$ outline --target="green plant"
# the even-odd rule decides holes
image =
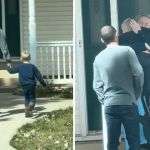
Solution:
[[[34,122],[30,124],[29,123],[21,127],[17,132],[12,139],[10,143],[12,146],[18,150],[73,150],[73,110],[70,106],[70,108],[63,110],[54,111],[49,113],[44,117],[40,119],[39,119]]]
[[[73,89],[71,88],[66,88],[68,89],[63,89],[61,92],[61,97],[64,98],[73,98]]]

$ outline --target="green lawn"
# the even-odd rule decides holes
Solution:
[[[18,130],[16,134],[12,139],[10,143],[11,143],[12,146],[18,150],[73,150],[73,112],[72,108],[69,108],[65,110],[60,110],[52,112],[51,112],[44,117],[30,124],[27,124],[23,126],[19,129]]]

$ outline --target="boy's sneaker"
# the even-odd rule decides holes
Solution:
[[[33,116],[33,112],[31,111],[27,112],[29,113],[29,117],[32,117]]]
[[[25,116],[26,118],[30,117],[29,111],[25,111]]]
[[[28,118],[33,116],[33,112],[31,111],[25,110],[25,117]]]

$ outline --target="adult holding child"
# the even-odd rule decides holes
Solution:
[[[150,102],[150,57],[149,47],[150,41],[150,28],[149,30],[150,24],[150,18],[147,16],[142,16],[137,18],[137,22],[134,20],[130,18],[125,19],[122,24],[121,26],[123,34],[122,33],[119,37],[119,43],[122,45],[127,45],[133,48],[136,53],[143,68],[144,74],[144,84],[141,97],[138,101],[138,108],[140,117],[140,140],[141,146],[145,148],[150,149],[150,118],[149,114],[150,110],[149,106]]]

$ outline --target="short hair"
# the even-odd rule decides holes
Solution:
[[[102,40],[103,40],[105,44],[108,44],[113,41],[116,35],[116,29],[114,27],[106,25],[107,26],[102,27],[100,32]]]
[[[29,61],[30,59],[30,55],[29,51],[26,50],[22,52],[21,55],[21,59],[24,61]]]
[[[143,17],[149,18],[150,20],[150,15],[140,14],[141,15],[137,15],[135,18],[136,22],[137,21]]]
[[[121,28],[124,34],[126,32],[132,31],[132,29],[130,23],[132,19],[130,18],[128,18],[124,20],[121,25]]]

